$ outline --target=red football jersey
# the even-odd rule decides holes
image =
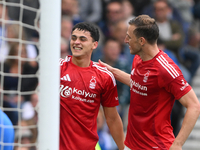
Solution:
[[[60,62],[60,116],[60,150],[78,150],[82,149],[89,150],[94,150],[95,146],[98,141],[97,126],[97,117],[100,105],[107,107],[111,107],[119,105],[118,98],[116,83],[115,79],[112,73],[110,72],[104,67],[99,66],[98,64],[91,61],[90,66],[85,68],[79,67],[72,63],[72,56],[67,56],[66,59],[61,59]]]
[[[176,64],[161,50],[154,58],[148,61],[142,61],[138,55],[135,56],[132,66],[130,86],[131,96],[129,112],[128,121],[127,133],[125,143],[130,149],[139,150],[155,149],[158,150],[168,150],[173,142],[175,138],[173,132],[170,119],[171,112],[175,99],[177,100],[187,93],[191,90],[191,86],[186,82],[180,70]]]

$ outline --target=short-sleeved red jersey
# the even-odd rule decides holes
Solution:
[[[131,97],[130,104],[128,122],[127,133],[125,143],[130,149],[139,150],[155,149],[158,150],[168,150],[173,142],[175,138],[173,134],[173,130],[170,119],[171,112],[175,99],[178,100],[184,95],[191,90],[191,86],[186,82],[180,70],[176,64],[161,50],[154,58],[148,61],[142,61],[138,55],[135,56],[132,66],[130,86]]]
[[[97,126],[97,117],[100,105],[107,107],[111,107],[119,105],[118,98],[116,83],[115,79],[112,73],[110,72],[104,67],[99,66],[98,64],[91,61],[90,66],[85,68],[79,67],[72,63],[72,56],[68,56],[64,59],[60,59],[60,110],[60,150],[78,150],[82,149],[89,150],[94,150],[95,146],[98,141]]]

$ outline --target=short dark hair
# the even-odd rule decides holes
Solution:
[[[98,41],[100,37],[99,30],[97,26],[91,23],[85,22],[80,22],[82,23],[78,23],[73,27],[72,32],[76,29],[80,30],[81,31],[86,31],[90,32],[90,34],[94,41]]]
[[[129,25],[133,25],[137,28],[132,32],[136,35],[137,38],[144,37],[147,41],[147,42],[151,44],[155,44],[159,36],[159,29],[156,23],[155,19],[152,18],[147,15],[139,15],[139,16],[129,21]]]
[[[154,3],[154,10],[155,8],[155,4],[158,2],[164,2],[167,6],[168,7],[172,7],[170,3],[168,1],[164,0],[155,0]]]
[[[122,49],[122,45],[120,43],[118,39],[112,36],[108,36],[110,37],[106,37],[104,40],[104,47],[109,41],[113,41],[118,43],[121,49]]]

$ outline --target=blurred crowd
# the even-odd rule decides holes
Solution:
[[[158,25],[160,32],[158,43],[159,49],[165,51],[174,61],[180,68],[186,80],[191,84],[197,70],[200,64],[200,0],[109,0],[62,0],[61,13],[61,35],[60,52],[61,58],[71,54],[69,43],[72,27],[77,23],[85,21],[93,23],[97,25],[101,32],[101,36],[98,47],[93,53],[92,60],[97,61],[100,59],[108,64],[124,71],[130,74],[132,61],[134,57],[129,51],[129,46],[124,43],[129,20],[141,14],[146,14],[154,18]],[[23,149],[24,150],[36,150],[32,143],[36,142],[38,132],[36,127],[37,123],[37,109],[38,97],[37,93],[38,79],[37,74],[39,66],[37,60],[39,52],[37,45],[33,43],[39,40],[39,35],[35,28],[29,28],[37,23],[35,19],[37,15],[37,11],[30,10],[11,5],[5,5],[5,3],[0,3],[0,52],[1,88],[4,92],[1,91],[1,97],[4,108],[16,108],[15,111],[4,110],[7,114],[16,128],[15,141],[17,143],[25,144],[27,146],[15,145],[15,150]],[[97,120],[98,126],[99,144],[103,150],[113,150],[118,149],[111,136],[106,125],[102,109],[100,109]],[[130,99],[129,87],[117,81],[118,92],[120,105],[118,107],[118,111],[122,119],[124,126],[124,131],[126,134],[127,119]],[[180,127],[180,122],[184,114],[182,106],[177,100],[171,113],[171,118],[175,136],[177,135]],[[36,10],[40,7],[38,0],[23,0],[23,5]],[[19,4],[21,0],[5,0],[8,2]],[[23,25],[15,22],[16,19],[22,21]],[[22,75],[30,75],[27,79]],[[21,111],[18,111],[19,107]]]

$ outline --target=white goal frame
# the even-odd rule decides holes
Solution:
[[[40,69],[39,76],[39,115],[38,128],[39,132],[38,139],[38,150],[59,150],[59,128],[60,116],[59,118],[60,110],[60,106],[59,91],[60,79],[59,81],[60,75],[59,61],[60,53],[60,41],[61,19],[61,0],[40,0],[40,9],[41,13],[40,22],[40,38],[39,65]]]

